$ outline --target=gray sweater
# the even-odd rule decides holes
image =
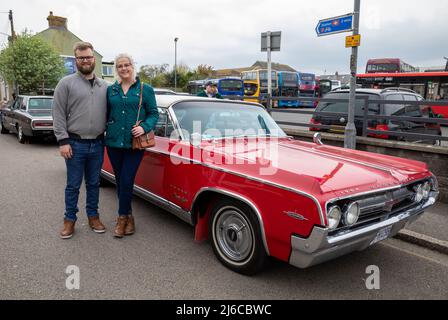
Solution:
[[[106,128],[107,100],[107,83],[103,80],[95,77],[94,86],[78,72],[77,73],[67,76],[60,80],[54,92],[53,111],[54,133],[60,145],[68,144],[69,133],[77,135],[83,139],[94,139],[103,134]]]

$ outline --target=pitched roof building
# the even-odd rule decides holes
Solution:
[[[246,71],[263,69],[267,69],[267,62],[257,61],[251,66],[249,67],[238,68],[234,68],[215,70],[212,73],[212,77],[219,78],[224,77],[228,77],[232,76],[239,77],[241,76],[241,72]],[[278,63],[272,63],[272,70],[281,71],[288,71],[295,72],[297,71],[293,68],[287,65]]]

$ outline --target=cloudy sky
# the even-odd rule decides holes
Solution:
[[[174,64],[174,38],[178,37],[177,51],[178,63],[183,63],[193,68],[200,64],[209,64],[215,69],[250,66],[257,60],[266,60],[266,53],[260,52],[260,33],[267,31],[282,31],[281,51],[272,53],[272,61],[288,64],[298,70],[320,74],[348,73],[350,49],[345,48],[345,33],[321,37],[316,37],[315,28],[320,19],[342,15],[353,11],[354,0],[223,0],[219,1],[169,0],[2,0],[0,7],[0,12],[13,10],[16,33],[26,28],[34,33],[48,28],[47,17],[51,10],[55,15],[67,17],[69,29],[83,40],[92,42],[98,52],[111,62],[117,53],[127,52],[133,55],[138,64]],[[444,56],[448,56],[448,28],[446,21],[448,14],[448,0],[361,0],[361,15],[360,32],[362,36],[362,44],[359,50],[358,71],[364,70],[367,59],[378,57],[398,57],[415,66],[441,66],[445,64]],[[3,12],[0,16],[0,43],[5,43],[7,39],[3,33],[10,33],[8,15]]]

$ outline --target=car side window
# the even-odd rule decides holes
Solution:
[[[405,101],[417,101],[417,97],[414,95],[404,94],[406,95],[403,95]]]
[[[19,98],[17,99],[16,99],[12,106],[12,109],[18,109],[21,103],[21,100],[23,99]]]
[[[154,133],[156,136],[165,137],[166,128],[167,116],[166,110],[161,108],[158,108],[159,113],[159,117],[154,129]]]
[[[159,113],[159,117],[154,129],[154,133],[156,136],[163,137],[170,137],[171,134],[174,130],[174,126],[172,121],[170,117],[169,117],[166,109],[158,108]]]
[[[26,102],[23,98],[20,105],[20,109],[24,111],[26,111]]]
[[[386,115],[392,115],[404,107],[404,104],[398,104],[386,103],[384,106]],[[385,96],[385,100],[388,101],[393,101],[391,100],[398,101],[402,101],[404,100],[402,94],[392,94]]]

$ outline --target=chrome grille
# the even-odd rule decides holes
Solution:
[[[381,192],[364,196],[351,198],[338,201],[336,203],[343,209],[344,204],[355,200],[360,206],[360,215],[357,223],[351,226],[344,226],[341,222],[339,227],[329,233],[331,235],[341,232],[355,230],[368,225],[386,220],[389,218],[399,214],[402,212],[417,206],[420,205],[414,201],[415,192],[412,184],[398,189]]]

